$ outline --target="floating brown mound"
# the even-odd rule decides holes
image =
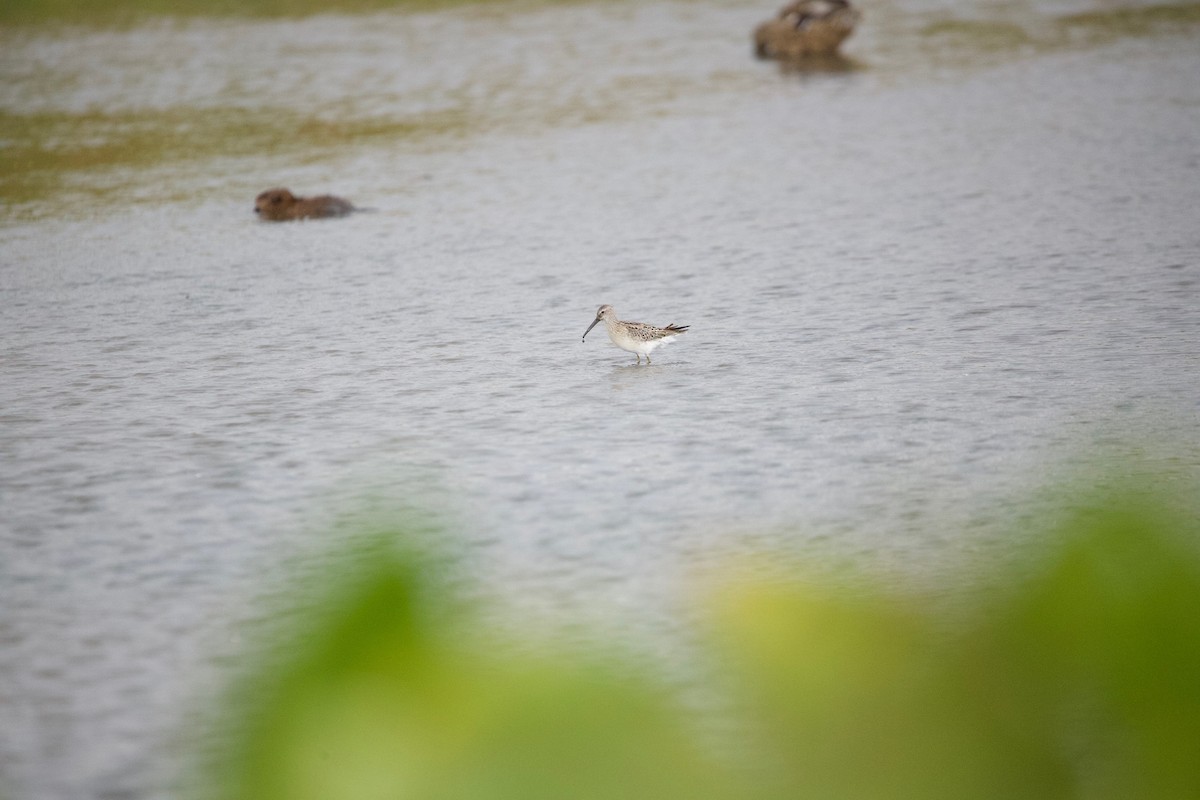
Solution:
[[[846,0],[798,0],[781,9],[776,18],[760,25],[754,32],[756,53],[759,57],[786,60],[801,60],[809,58],[835,57],[842,42],[851,34],[862,14]]]
[[[255,212],[261,219],[271,221],[285,221],[309,218],[321,218],[343,216],[354,210],[353,204],[343,199],[328,194],[309,198],[296,198],[287,188],[273,188],[258,194],[255,203]]]

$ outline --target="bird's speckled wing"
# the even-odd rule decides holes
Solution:
[[[665,328],[660,328],[643,323],[629,322],[622,322],[630,337],[637,340],[646,341],[660,339],[681,334],[686,331],[689,326],[676,326],[672,323]]]

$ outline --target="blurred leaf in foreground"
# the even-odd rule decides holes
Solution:
[[[1148,500],[1132,500],[1081,510],[1063,533],[1062,546],[1050,554],[1043,572],[1027,585],[993,627],[982,629],[992,648],[1004,655],[1010,683],[1026,692],[1013,700],[1036,706],[1046,714],[1060,752],[1071,764],[1080,796],[1103,798],[1190,798],[1200,797],[1200,557],[1200,524],[1195,518],[1173,517]]]
[[[740,696],[752,731],[763,752],[762,772],[775,778],[767,783],[770,796],[829,798],[921,798],[1064,797],[1065,776],[1034,729],[1009,731],[989,714],[987,688],[959,669],[960,638],[940,619],[911,601],[876,591],[807,587],[753,586],[737,588],[722,598],[717,625],[735,696]]]
[[[253,800],[452,798],[686,798],[722,796],[720,774],[695,746],[680,714],[674,712],[661,689],[626,665],[604,665],[582,656],[518,655],[514,647],[490,641],[448,610],[447,589],[429,578],[420,556],[398,556],[382,540],[373,545],[364,570],[348,572],[338,600],[291,645],[289,655],[251,680],[243,690],[229,753],[214,771],[223,777],[223,797]]]
[[[342,569],[329,602],[322,601],[283,653],[246,683],[236,702],[229,750],[215,770],[228,800],[538,798],[814,798],[818,800],[1044,798],[1192,798],[1200,787],[1200,531],[1196,516],[1169,516],[1153,503],[1109,502],[1026,544],[1027,559],[986,569],[1008,577],[951,615],[925,595],[865,578],[850,586],[810,580],[747,581],[717,591],[709,619],[712,672],[722,677],[709,695],[731,700],[725,745],[697,747],[698,719],[677,709],[657,682],[618,660],[520,648],[479,632],[425,556],[398,553],[394,534],[355,554],[360,568]]]
[[[1200,794],[1200,527],[1195,518],[1168,516],[1151,502],[1109,502],[1076,517],[1041,541],[1027,541],[1035,560],[1006,566],[1008,577],[965,618],[876,584],[836,588],[820,583],[738,585],[720,596],[715,628],[733,691],[764,754],[761,769],[772,776],[775,796],[834,798],[1195,798]]]

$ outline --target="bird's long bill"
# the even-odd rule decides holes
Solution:
[[[583,335],[582,341],[586,341],[586,336],[594,326],[602,320],[598,315],[595,320],[588,327]]]

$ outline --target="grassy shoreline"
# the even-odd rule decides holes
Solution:
[[[170,108],[127,112],[86,111],[82,113],[48,112],[25,115],[0,111],[0,137],[7,167],[0,176],[0,206],[10,205],[18,218],[43,215],[28,208],[68,190],[96,201],[130,190],[129,181],[111,177],[114,170],[149,168],[158,165],[226,157],[251,157],[268,152],[279,155],[285,152],[302,161],[306,153],[319,154],[367,144],[412,140],[423,136],[461,133],[470,129],[472,121],[466,112],[448,111],[412,119],[366,119],[333,121],[276,108],[250,110],[235,108],[216,109]],[[302,135],[281,138],[275,133],[281,125]]]
[[[93,3],[82,0],[8,0],[0,5],[0,28],[75,25],[108,28],[125,28],[155,20],[177,18],[250,19],[295,18],[325,13],[355,14],[388,11],[428,11],[482,4],[544,6],[573,4],[582,0],[109,0],[103,3]],[[1194,23],[1200,18],[1200,2],[1169,2],[1099,8],[1058,17],[1058,22],[1074,29],[1117,28],[1136,35],[1158,32],[1165,26]]]
[[[430,10],[467,5],[480,0],[244,0],[113,0],[103,3],[91,3],[78,0],[9,0],[0,5],[0,26],[36,26],[77,25],[123,28],[162,18],[277,18],[300,17],[323,13],[363,13],[392,10]]]
[[[280,99],[253,109],[242,106],[142,108],[126,110],[82,109],[23,110],[18,103],[0,110],[0,220],[33,219],[129,191],[140,171],[160,166],[202,162],[221,157],[254,157],[267,152],[301,160],[357,147],[372,146],[530,125],[570,124],[623,113],[641,113],[623,105],[619,91],[598,107],[589,99],[558,104],[499,108],[466,94],[457,108],[386,119],[368,113],[338,115],[335,122],[316,111],[279,107]],[[1200,1],[1088,11],[1031,22],[1027,15],[998,13],[987,19],[965,19],[955,15],[919,23],[901,36],[901,46],[918,62],[973,63],[1023,57],[1074,48],[1100,46],[1122,38],[1191,34],[1200,29]],[[117,0],[104,4],[88,4],[73,0],[15,0],[0,5],[0,51],[8,44],[14,68],[20,61],[18,44],[60,34],[54,29],[78,26],[62,35],[67,40],[89,31],[185,20],[238,20],[283,18],[323,12],[345,13],[461,7],[490,0],[281,0]],[[53,97],[59,81],[72,81],[72,75],[49,71],[9,75],[10,80],[36,82],[41,95]],[[567,4],[581,0],[492,0],[496,5],[515,11]],[[660,92],[668,96],[690,81],[703,82],[705,75],[660,78]],[[277,137],[280,129],[302,132],[301,136]]]
[[[254,20],[301,18],[321,14],[363,14],[394,11],[401,12],[425,12],[481,5],[536,8],[577,4],[587,0],[225,0],[112,0],[102,3],[90,3],[83,0],[7,0],[0,4],[0,32],[25,29],[57,28],[74,26],[102,29],[127,29],[157,21],[201,19]],[[604,0],[610,4],[624,0]]]

